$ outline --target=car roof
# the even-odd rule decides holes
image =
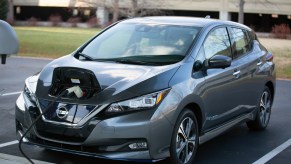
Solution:
[[[130,23],[145,23],[164,24],[177,25],[188,26],[203,27],[214,24],[221,25],[226,24],[224,25],[237,26],[248,29],[251,29],[246,26],[235,22],[229,21],[224,21],[216,19],[205,18],[191,17],[171,16],[153,16],[149,17],[141,17],[129,19],[121,22]]]

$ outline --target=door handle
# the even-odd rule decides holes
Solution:
[[[257,66],[260,66],[262,63],[262,61],[258,61]]]
[[[240,75],[240,71],[238,71],[240,70],[236,71],[233,73],[233,77],[234,75],[237,79]]]

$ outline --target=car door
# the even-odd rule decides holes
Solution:
[[[238,79],[240,79],[240,69],[238,65],[232,63],[230,67],[223,69],[222,68],[216,69],[207,69],[205,72],[205,90],[202,96],[204,103],[206,119],[205,125],[203,130],[209,130],[235,117],[235,112],[240,109],[239,98],[237,91],[240,89],[240,83]],[[218,27],[210,31],[203,44],[200,50],[200,54],[204,54],[206,61],[215,55],[223,55],[227,56],[232,57],[231,44],[228,31],[226,27]]]
[[[233,58],[232,65],[236,67],[239,72],[239,77],[237,78],[237,82],[239,86],[236,91],[238,97],[236,103],[241,105],[239,109],[233,113],[235,116],[244,114],[256,108],[256,103],[258,99],[258,90],[261,90],[257,84],[253,82],[253,74],[257,69],[259,61],[257,57],[257,53],[253,50],[253,46],[248,34],[247,30],[242,28],[236,27],[229,27],[230,36],[232,44],[232,50]]]

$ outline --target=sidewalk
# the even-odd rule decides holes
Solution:
[[[0,163],[3,164],[30,164],[29,161],[28,162],[25,158],[11,155],[5,154],[0,153]],[[46,162],[35,160],[33,160],[35,164],[53,164],[51,163]]]

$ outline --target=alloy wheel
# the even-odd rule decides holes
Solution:
[[[263,126],[266,126],[268,123],[270,118],[271,110],[271,95],[268,93],[270,92],[264,91],[261,98],[260,105],[259,115],[260,121]]]
[[[192,118],[188,117],[186,117],[181,123],[179,127],[179,128],[176,139],[176,150],[177,156],[180,162],[183,163],[187,163],[191,158],[192,157],[195,150],[196,138],[195,124]]]

